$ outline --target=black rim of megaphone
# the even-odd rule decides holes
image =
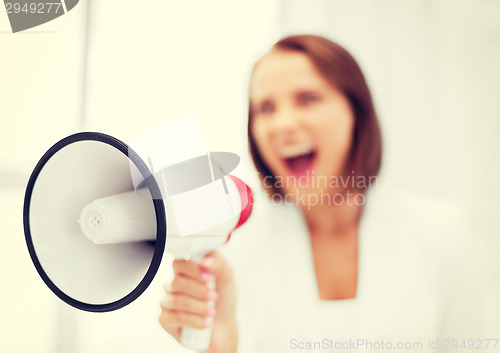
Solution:
[[[94,312],[106,312],[115,310],[123,307],[129,304],[139,297],[147,288],[150,284],[158,271],[164,251],[166,242],[166,218],[165,207],[162,198],[156,196],[161,195],[160,189],[150,170],[139,155],[126,144],[112,136],[101,133],[93,132],[81,132],[67,137],[59,141],[46,152],[37,164],[28,182],[24,203],[23,218],[26,242],[30,255],[35,267],[42,279],[51,290],[63,301],[72,306],[82,310]],[[76,142],[91,140],[101,142],[114,147],[126,155],[136,166],[142,174],[149,189],[153,197],[153,201],[157,220],[157,237],[155,243],[155,249],[151,263],[144,277],[135,289],[124,297],[116,301],[105,304],[91,304],[79,301],[67,295],[58,288],[51,280],[45,272],[37,256],[32,240],[29,222],[30,204],[32,193],[37,179],[40,172],[51,157],[64,147]]]

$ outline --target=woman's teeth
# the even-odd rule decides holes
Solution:
[[[293,145],[282,147],[280,150],[280,154],[282,158],[286,159],[309,155],[313,153],[314,151],[313,147],[309,144],[306,145],[304,144],[300,145]]]

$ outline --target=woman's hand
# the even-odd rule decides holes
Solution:
[[[172,282],[166,285],[165,290],[166,295],[161,304],[162,311],[159,318],[160,325],[179,342],[181,334],[182,327],[190,327],[199,329],[213,327],[212,339],[207,353],[235,353],[237,349],[237,330],[235,317],[236,297],[236,290],[232,271],[229,266],[219,253],[213,252],[208,254],[199,265],[192,261],[178,260],[173,261],[174,277]],[[215,281],[215,290],[209,287]]]

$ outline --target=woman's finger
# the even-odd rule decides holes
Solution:
[[[162,310],[170,310],[190,313],[205,316],[215,316],[215,310],[214,305],[205,300],[201,300],[193,298],[189,296],[181,294],[172,294],[166,296],[160,303]]]
[[[213,324],[213,316],[203,316],[190,313],[182,311],[171,310],[167,310],[163,309],[158,320],[164,329],[175,337],[178,333],[179,334],[182,327],[189,327],[194,328],[201,329],[209,327]]]
[[[211,290],[205,285],[198,280],[193,279],[189,277],[181,276],[176,276],[171,283],[167,284],[165,288],[166,293],[178,294],[184,294],[200,300],[215,300],[217,296],[215,291]],[[205,283],[213,279],[213,275],[206,273],[201,274],[202,279]]]
[[[174,260],[173,263],[173,270],[175,275],[180,275],[192,278],[197,280],[201,280],[201,274],[202,272],[198,264],[194,263],[193,261],[181,260]]]

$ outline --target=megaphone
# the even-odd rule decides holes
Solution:
[[[147,288],[157,273],[165,248],[177,258],[191,257],[195,261],[201,261],[206,253],[217,248],[228,240],[232,231],[243,224],[251,213],[253,200],[250,188],[239,179],[226,173],[240,161],[236,155],[226,152],[211,153],[154,171],[148,161],[123,142],[104,133],[83,132],[66,137],[50,148],[38,162],[29,180],[25,196],[23,220],[27,245],[33,263],[43,281],[63,301],[78,309],[94,312],[106,312],[124,307],[139,297]],[[181,345],[200,351],[207,349],[211,339],[211,328],[200,330],[184,328],[181,337]],[[209,180],[199,174],[210,175]]]

